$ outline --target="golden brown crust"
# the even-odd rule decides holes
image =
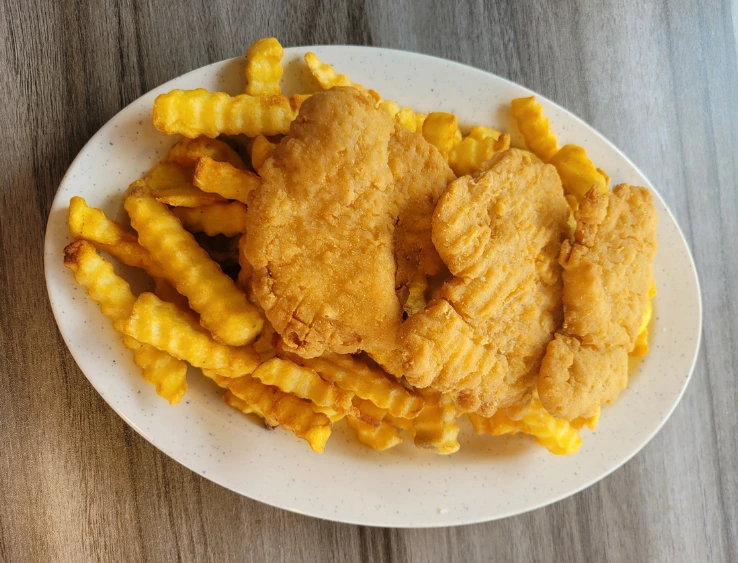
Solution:
[[[308,359],[327,352],[352,353],[361,350],[393,350],[402,312],[395,289],[400,292],[418,269],[432,273],[440,263],[431,244],[429,218],[437,198],[453,175],[440,157],[420,136],[404,131],[385,114],[375,109],[371,96],[351,88],[335,88],[307,99],[290,131],[260,169],[263,186],[254,192],[249,205],[244,253],[254,270],[251,280],[253,293],[277,332],[282,336],[284,348]]]
[[[592,416],[600,404],[613,401],[627,383],[627,355],[634,345],[648,300],[648,291],[652,277],[652,265],[656,251],[656,213],[648,189],[621,184],[605,194],[593,188],[586,195],[575,214],[577,226],[573,242],[565,242],[561,250],[560,263],[563,268],[563,301],[565,308],[565,321],[554,342],[549,345],[541,368],[538,388],[542,403],[553,415],[569,419]]]
[[[560,269],[556,261],[569,212],[557,174],[551,166],[533,162],[525,152],[511,149],[495,157],[475,176],[461,178],[452,183],[440,199],[433,218],[433,242],[454,277],[443,285],[425,311],[411,317],[402,327],[400,336],[405,352],[405,375],[411,384],[456,394],[458,403],[462,408],[489,416],[498,408],[523,404],[529,399],[545,348],[561,320]]]

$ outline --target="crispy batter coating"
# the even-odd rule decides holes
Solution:
[[[251,280],[253,293],[277,332],[282,336],[285,349],[308,359],[328,352],[351,353],[361,350],[392,350],[401,320],[402,307],[395,291],[402,292],[419,268],[432,274],[441,266],[430,239],[430,212],[452,174],[435,149],[421,138],[396,125],[390,117],[375,108],[373,98],[352,88],[336,88],[310,97],[290,131],[260,169],[263,185],[251,195],[247,217],[247,235],[243,250],[254,271]]]
[[[533,161],[527,152],[511,149],[495,156],[476,176],[465,176],[452,183],[440,199],[433,217],[433,242],[454,277],[443,285],[424,311],[409,318],[400,331],[400,341],[405,352],[405,375],[411,384],[454,394],[462,409],[490,416],[498,408],[522,405],[529,401],[544,350],[562,319],[560,268],[556,261],[570,212],[554,167]]]
[[[652,266],[656,251],[656,212],[648,189],[621,184],[609,192],[603,193],[596,188],[591,189],[582,201],[576,213],[577,226],[574,241],[563,243],[559,260],[563,270],[563,301],[565,309],[564,325],[549,345],[541,367],[538,389],[543,405],[555,416],[570,419],[580,416],[592,416],[602,403],[611,402],[628,383],[628,353],[633,349],[648,302],[648,294],[652,276]]]

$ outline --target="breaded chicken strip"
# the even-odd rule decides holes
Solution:
[[[437,151],[420,136],[406,131],[383,112],[378,111],[369,95],[350,88],[337,88],[310,96],[289,132],[260,169],[262,185],[249,202],[244,255],[254,270],[251,283],[254,295],[277,332],[282,336],[282,347],[307,359],[330,352],[347,353],[368,349],[387,356],[396,346],[396,333],[402,321],[402,303],[398,300],[416,275],[434,274],[441,263],[430,240],[430,218],[438,198],[453,175]]]
[[[538,388],[541,400],[546,409],[556,416],[568,419],[592,416],[601,404],[613,401],[626,386],[628,377],[628,354],[633,348],[648,301],[648,292],[652,277],[652,266],[656,253],[656,212],[648,189],[621,184],[605,194],[594,188],[586,194],[575,214],[577,225],[574,241],[563,243],[559,260],[563,270],[563,301],[565,309],[565,323],[549,346],[541,366]]]
[[[455,394],[461,408],[490,417],[498,408],[525,404],[530,398],[545,348],[562,319],[560,270],[557,260],[569,213],[558,175],[552,166],[532,161],[527,152],[511,149],[495,156],[477,175],[463,177],[451,183],[438,202],[433,219],[433,242],[454,277],[445,283],[425,310],[409,318],[400,330],[400,340],[405,352],[405,375],[411,384]]]

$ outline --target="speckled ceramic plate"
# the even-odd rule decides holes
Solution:
[[[45,245],[46,277],[50,301],[61,332],[78,365],[105,400],[133,428],[162,451],[199,474],[243,495],[284,509],[332,520],[376,526],[419,527],[457,525],[496,519],[537,508],[576,493],[608,475],[644,447],[669,417],[688,383],[698,349],[701,329],[701,308],[698,281],[688,247],[671,213],[643,174],[607,140],[572,114],[543,98],[538,97],[560,140],[584,145],[594,161],[610,173],[614,181],[648,186],[654,191],[659,220],[655,277],[657,288],[650,355],[634,369],[631,384],[615,404],[604,409],[596,433],[585,431],[582,449],[574,456],[558,458],[524,437],[477,437],[462,420],[461,451],[447,458],[418,451],[409,443],[380,454],[361,447],[345,428],[338,426],[322,455],[311,453],[305,442],[281,430],[270,432],[222,403],[213,384],[193,371],[188,377],[190,389],[182,403],[172,408],[145,383],[111,326],[62,264],[62,248],[70,241],[65,224],[69,197],[79,194],[114,218],[122,213],[120,195],[130,183],[157,162],[177,139],[160,134],[151,124],[150,113],[155,96],[175,88],[204,88],[237,94],[242,89],[242,60],[235,59],[200,68],[152,91],[122,110],[91,139],[70,167],[59,188],[49,217]],[[486,124],[510,132],[516,131],[508,112],[510,99],[531,94],[529,90],[493,75],[460,64],[411,53],[360,47],[315,47],[316,54],[358,82],[376,89],[385,97],[421,111],[442,110],[456,113],[463,125]],[[291,48],[285,54],[285,90],[287,94],[313,87],[301,61],[306,48]],[[146,284],[131,271],[124,271],[137,290]]]

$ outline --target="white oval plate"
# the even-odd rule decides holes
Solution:
[[[676,222],[647,179],[618,149],[575,116],[544,98],[538,97],[561,142],[583,144],[594,162],[611,174],[613,181],[648,186],[654,193],[659,218],[658,233],[659,249],[655,264],[656,296],[650,355],[635,369],[630,385],[615,404],[604,409],[596,433],[583,432],[584,444],[575,456],[556,457],[526,437],[477,437],[463,419],[460,453],[446,457],[429,454],[406,444],[381,454],[360,446],[347,428],[337,428],[322,455],[312,453],[305,442],[282,430],[270,432],[220,401],[213,384],[193,371],[188,377],[190,388],[182,403],[172,408],[142,380],[119,336],[62,264],[62,248],[70,241],[65,222],[69,199],[78,194],[113,218],[122,214],[120,195],[126,187],[162,158],[177,139],[154,130],[149,117],[155,96],[172,89],[202,87],[236,94],[242,90],[242,59],[232,59],[196,70],[156,88],[125,108],[92,137],[71,165],[60,186],[49,217],[45,243],[45,273],[50,301],[60,330],[74,358],[96,390],[127,423],[160,450],[197,473],[243,495],[287,510],[332,520],[373,526],[422,527],[457,525],[497,519],[541,507],[578,492],[609,474],[642,449],[669,417],[689,381],[698,350],[701,330],[701,304],[698,282],[690,252]],[[285,49],[285,93],[312,91],[315,86],[301,59],[309,49],[359,83],[377,90],[386,98],[422,111],[443,110],[456,113],[462,125],[484,124],[515,133],[508,110],[511,99],[532,94],[527,89],[486,72],[444,60],[411,53],[374,48],[340,46]],[[125,270],[135,289],[141,289],[140,278]]]

